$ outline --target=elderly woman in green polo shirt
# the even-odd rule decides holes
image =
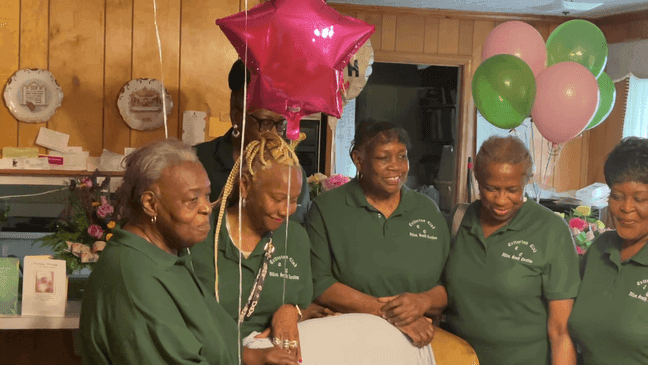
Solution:
[[[646,244],[648,240],[648,138],[629,137],[623,140],[611,151],[604,165],[605,179],[611,190],[607,207],[617,231],[607,232],[598,237],[587,251],[582,262],[581,273],[583,280],[569,322],[570,329],[581,350],[585,364],[616,364],[631,365],[648,364],[648,248]]]
[[[306,226],[311,242],[311,261],[313,273],[315,303],[338,313],[366,313],[385,318],[411,339],[418,348],[429,345],[435,330],[428,319],[444,310],[447,300],[445,289],[440,284],[440,278],[449,250],[449,233],[443,216],[436,205],[431,199],[404,186],[409,169],[408,152],[409,140],[405,131],[391,123],[367,121],[358,126],[350,154],[359,174],[347,184],[322,194],[315,198],[306,219]]]
[[[567,225],[559,216],[524,196],[524,188],[532,173],[531,154],[517,137],[490,137],[483,143],[475,159],[475,173],[479,186],[480,198],[468,207],[455,238],[444,274],[449,300],[446,316],[451,331],[463,338],[474,348],[482,365],[517,365],[576,364],[575,350],[567,329],[567,321],[580,283],[577,254]]]
[[[212,209],[209,200],[210,185],[205,171],[192,148],[174,140],[161,140],[136,150],[126,158],[126,170],[123,182],[117,193],[119,201],[118,214],[127,223],[116,231],[93,269],[85,289],[80,321],[83,363],[88,364],[210,364],[215,365],[238,364],[236,324],[199,282],[194,271],[190,248],[198,242],[205,239],[210,230],[210,216]],[[298,364],[279,349],[247,350],[243,353],[243,364],[265,364],[268,359],[283,359],[282,364]]]
[[[212,297],[217,298],[231,318],[240,322],[242,338],[245,344],[254,342],[255,338],[270,338],[273,344],[292,356],[294,361],[300,360],[300,340],[297,324],[302,318],[302,309],[311,304],[312,284],[310,265],[310,248],[307,233],[299,223],[287,219],[295,210],[303,181],[299,162],[292,147],[275,133],[262,133],[258,139],[249,143],[240,159],[235,163],[220,197],[215,203],[219,212],[212,217],[212,227],[206,239],[194,247],[196,274]],[[239,284],[243,288],[239,295]]]

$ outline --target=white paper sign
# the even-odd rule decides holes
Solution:
[[[65,313],[67,297],[67,285],[66,262],[63,260],[55,260],[48,256],[25,256],[24,260],[23,283],[22,310],[22,315],[34,315],[52,317],[64,317]]]
[[[190,145],[194,145],[201,143],[205,141],[206,120],[206,113],[199,111],[184,111],[183,116],[183,124],[182,141]]]
[[[39,133],[35,142],[38,145],[61,152],[68,152],[68,147],[69,135],[64,133],[55,131],[47,128],[41,127]]]

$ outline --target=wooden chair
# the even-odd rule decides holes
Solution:
[[[431,345],[437,365],[479,365],[479,361],[475,352],[471,346],[463,339],[440,328],[435,326],[435,333]]]

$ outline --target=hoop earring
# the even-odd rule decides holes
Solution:
[[[241,133],[238,129],[238,125],[234,124],[236,125],[233,125],[233,129],[232,136],[234,138],[239,138],[239,137]]]
[[[246,199],[244,198],[242,198],[242,207],[245,207],[246,205]]]
[[[156,224],[157,220],[157,216],[155,215],[151,217],[151,222],[154,226]]]

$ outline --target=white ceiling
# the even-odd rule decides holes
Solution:
[[[570,17],[580,17],[595,18],[615,14],[648,9],[648,0],[328,0],[332,3],[401,7],[468,11],[547,15],[566,15]]]

